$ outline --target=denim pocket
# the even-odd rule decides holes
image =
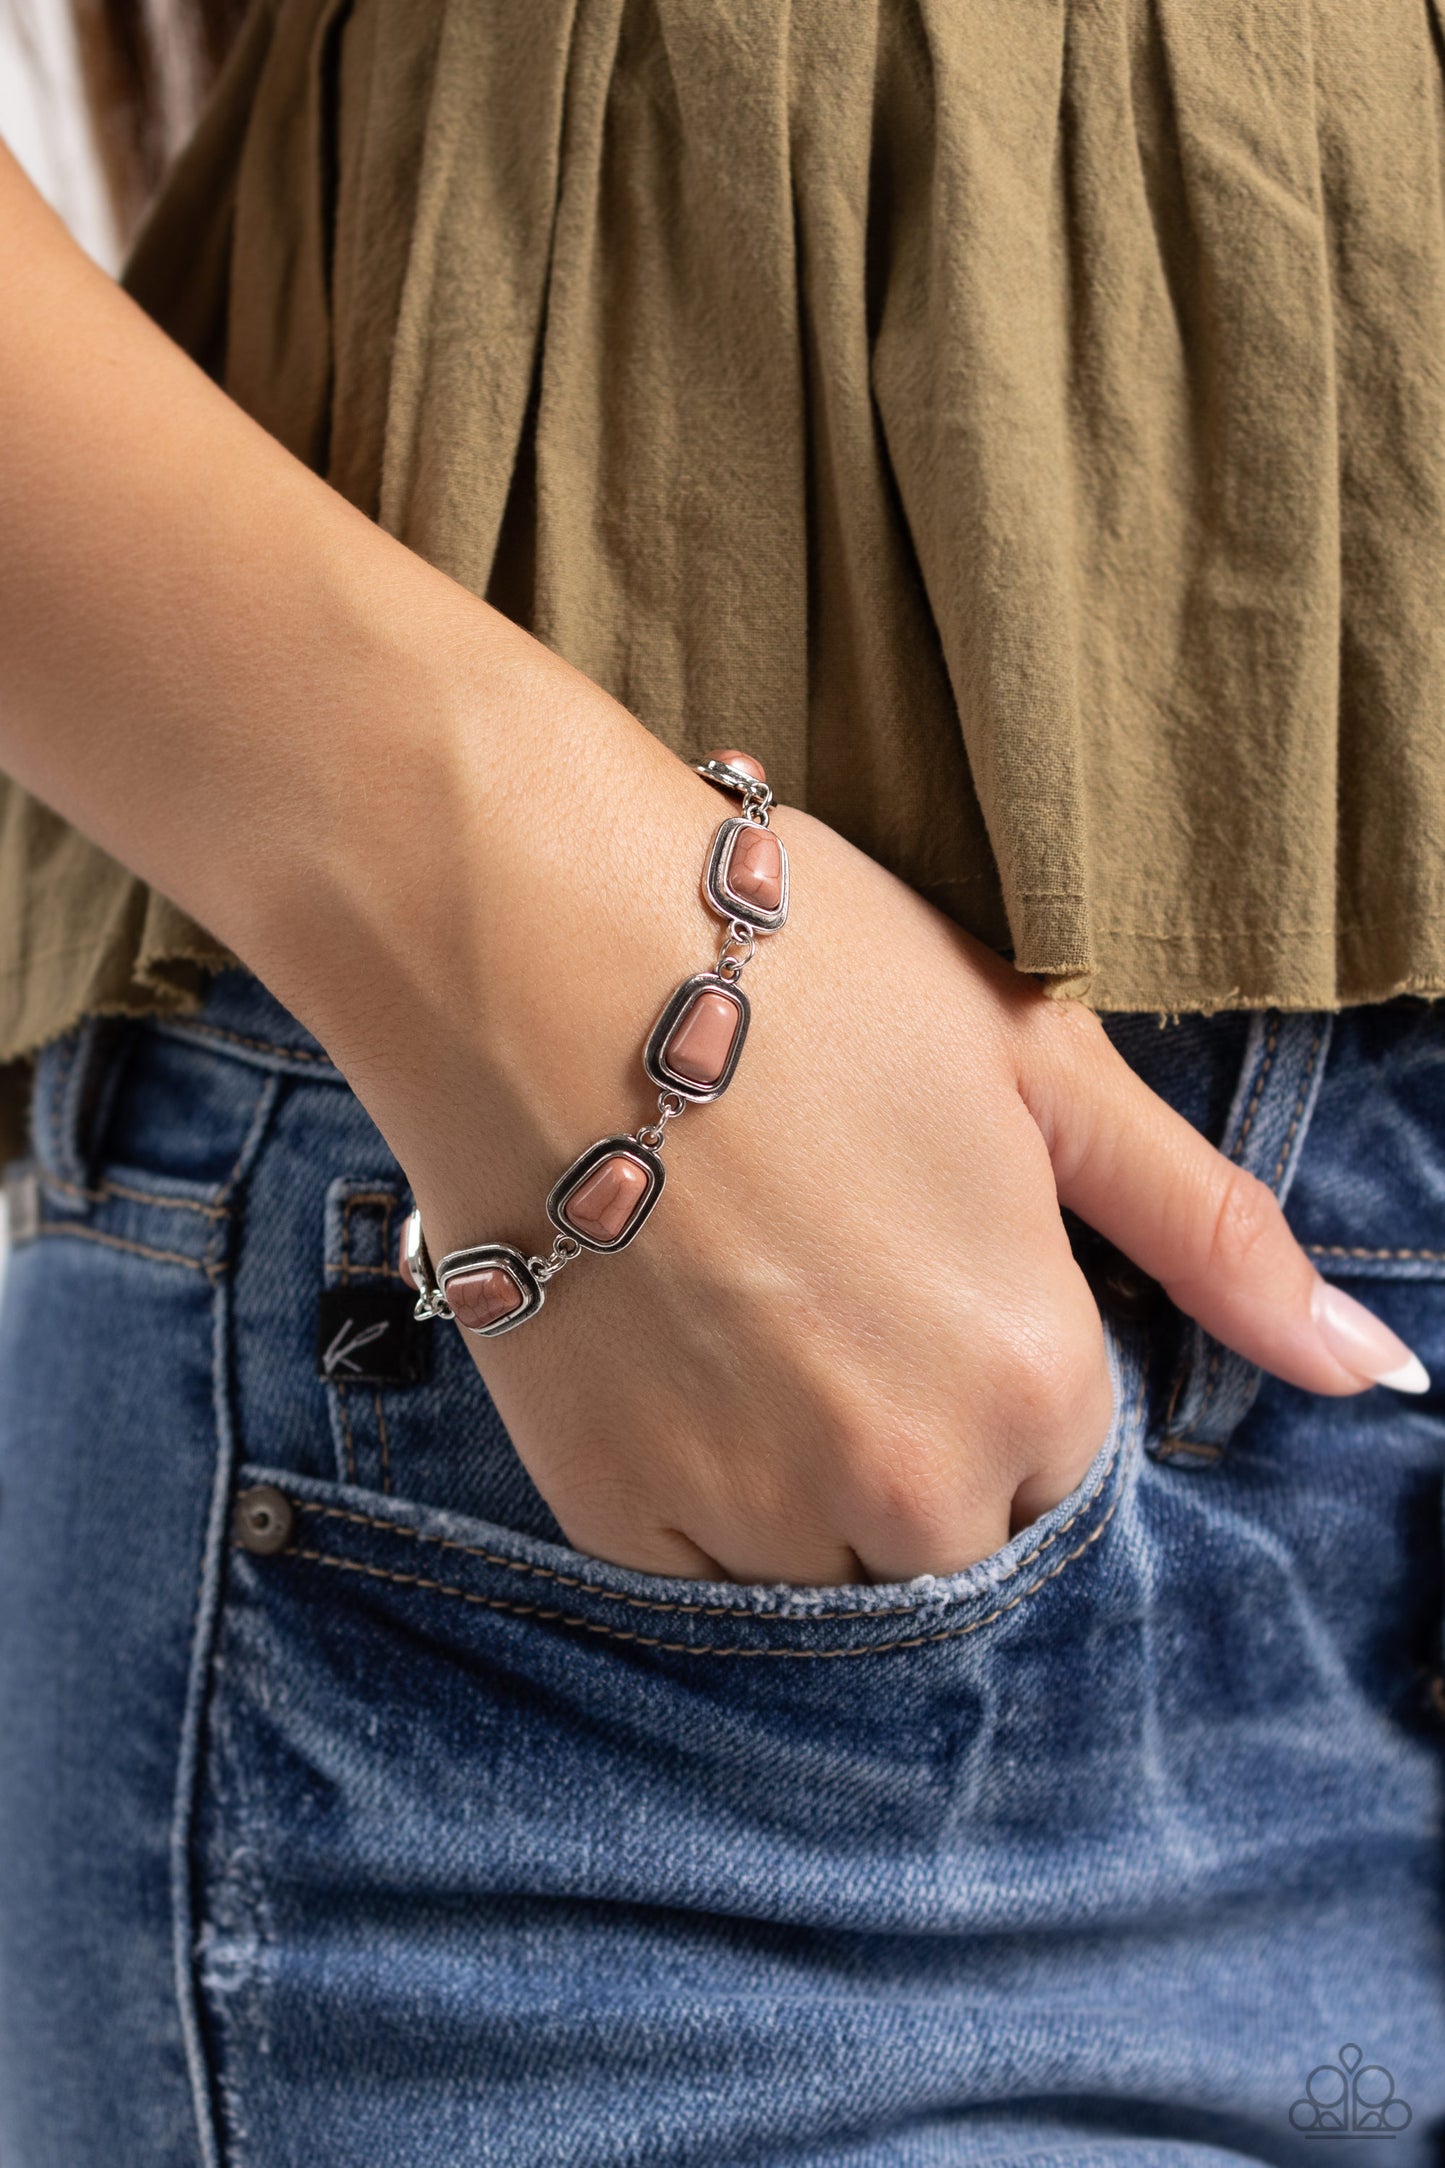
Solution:
[[[254,1461],[241,1470],[242,1485],[274,1487],[287,1501],[292,1524],[283,1550],[237,1562],[258,1590],[277,1575],[343,1602],[351,1597],[430,1615],[440,1632],[458,1605],[670,1655],[816,1657],[882,1654],[975,1636],[997,1626],[1081,1564],[1104,1536],[1117,1511],[1144,1428],[1144,1353],[1136,1343],[1109,1336],[1116,1417],[1082,1480],[1069,1495],[991,1556],[957,1573],[897,1583],[829,1587],[701,1582],[639,1573],[503,1525],[389,1493],[299,1477]]]
[[[335,1165],[335,1155],[317,1153],[318,1110],[302,1106],[293,1121],[284,1109],[255,1170],[237,1261],[231,1370],[238,1457],[283,1488],[292,1474],[319,1482],[378,1505],[378,1526],[401,1519],[481,1530],[478,1555],[515,1542],[525,1549],[519,1566],[533,1567],[528,1544],[571,1576],[598,1563],[572,1549],[512,1442],[462,1333],[447,1326],[416,1326],[423,1353],[420,1374],[401,1380],[367,1376],[365,1359],[318,1373],[317,1346],[298,1337],[325,1297],[323,1340],[339,1320],[349,1348],[370,1314],[365,1299],[352,1308],[342,1299],[347,1289],[388,1304],[392,1330],[409,1317],[410,1303],[394,1270],[398,1230],[411,1199],[399,1171],[376,1152],[348,1157],[349,1172],[318,1182],[314,1161]],[[1138,1397],[1148,1333],[1104,1326],[1114,1380],[1116,1417],[1089,1473],[1050,1520],[1045,1539],[1051,1563],[1061,1525],[1087,1512],[1089,1497],[1143,1423],[1127,1414]],[[918,1583],[903,1609],[964,1599],[974,1591],[967,1575]],[[987,1563],[1011,1579],[1022,1571],[1031,1548],[1022,1536]],[[293,1345],[280,1341],[274,1279],[285,1265]],[[279,1252],[271,1228],[284,1213],[303,1231]],[[675,1600],[675,1584],[659,1581],[656,1589],[634,1588],[664,1608]],[[763,1615],[777,1610],[778,1590],[758,1589],[755,1606]],[[726,1584],[725,1614],[735,1610],[736,1584]],[[857,1608],[867,1611],[877,1591],[859,1590]],[[805,1611],[817,1600],[806,1590],[797,1599]]]
[[[291,1522],[281,1549],[229,1548],[212,1664],[197,1840],[201,1986],[219,2093],[242,2160],[293,2160],[298,2126],[338,2165],[411,2156],[408,2115],[422,2115],[435,2159],[623,2161],[744,2158],[755,2105],[775,2116],[801,2054],[816,2063],[821,2034],[786,2014],[804,1978],[844,1997],[858,1936],[908,1937],[909,1963],[963,1919],[1058,1902],[1052,1867],[991,1897],[958,1858],[985,1860],[995,1839],[1044,1861],[1076,1770],[1110,1746],[1109,1682],[1135,1659],[1139,1610],[1128,1532],[1145,1414],[1137,1352],[1119,1345],[1117,1419],[1076,1492],[996,1554],[962,1573],[892,1586],[773,1587],[702,1583],[637,1574],[469,1516],[251,1461],[237,1472],[241,1492],[274,1485]],[[382,2124],[354,2120],[382,2041],[393,2080],[373,2101]],[[687,2101],[704,2066],[711,2104],[694,2129]],[[722,2080],[742,2052],[762,2087]],[[690,2013],[713,2013],[701,2040]]]

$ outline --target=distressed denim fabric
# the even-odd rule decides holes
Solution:
[[[515,1455],[458,1335],[436,1328],[420,1374],[372,1384],[361,1316],[386,1314],[404,1178],[323,1051],[244,974],[225,974],[197,1019],[90,1024],[46,1049],[0,1331],[0,2160],[6,2168],[672,2168],[1104,2168],[1315,2160],[1321,2135],[1351,2164],[1387,2138],[1393,2168],[1438,2162],[1445,2124],[1441,1401],[1314,1399],[1259,1375],[1197,1334],[1115,1254],[1078,1232],[1107,1323],[1118,1398],[1114,1427],[1077,1492],[993,1558],[953,1578],[828,1590],[677,1583],[614,1569],[570,1551]],[[1445,1378],[1445,1013],[1403,1002],[1344,1014],[1113,1020],[1127,1057],[1212,1137],[1276,1185],[1321,1267],[1373,1303]],[[237,1546],[234,1498],[265,1481],[292,1502],[291,1542],[270,1556]]]

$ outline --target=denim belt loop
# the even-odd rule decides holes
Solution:
[[[1333,1025],[1333,1014],[1323,1011],[1286,1013],[1270,1009],[1252,1017],[1241,1073],[1220,1146],[1224,1155],[1265,1182],[1282,1204],[1286,1199],[1309,1127],[1324,1072]],[[1212,1465],[1256,1398],[1262,1374],[1258,1366],[1228,1349],[1194,1323],[1187,1333],[1182,1361],[1155,1456],[1185,1465]]]

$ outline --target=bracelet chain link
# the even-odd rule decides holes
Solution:
[[[549,1192],[545,1209],[556,1230],[549,1253],[527,1255],[507,1244],[486,1244],[449,1253],[433,1268],[417,1210],[405,1223],[402,1274],[416,1293],[414,1314],[418,1320],[452,1320],[477,1336],[493,1337],[526,1321],[542,1307],[545,1286],[587,1249],[616,1250],[631,1241],[661,1193],[667,1126],[694,1104],[717,1098],[730,1082],[748,1026],[751,1005],[739,982],[755,951],[757,935],[781,929],[788,910],[788,856],[780,839],[738,850],[743,834],[769,830],[773,795],[759,764],[746,754],[713,753],[692,765],[698,774],[741,800],[741,811],[725,819],[714,835],[703,877],[703,899],[726,924],[713,968],[682,983],[665,1006],[647,1040],[642,1063],[658,1089],[656,1113],[629,1133],[604,1138],[578,1157]]]

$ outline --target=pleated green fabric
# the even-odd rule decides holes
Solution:
[[[736,740],[763,756],[784,799],[808,806],[1022,967],[1106,1010],[1334,1006],[1445,987],[1445,42],[1433,0],[263,0],[259,0],[201,127],[162,195],[127,273],[132,291],[268,428],[390,530],[592,674],[679,751]],[[200,930],[13,789],[0,793],[0,1055],[18,1055],[86,1010],[185,1003],[216,948]]]

